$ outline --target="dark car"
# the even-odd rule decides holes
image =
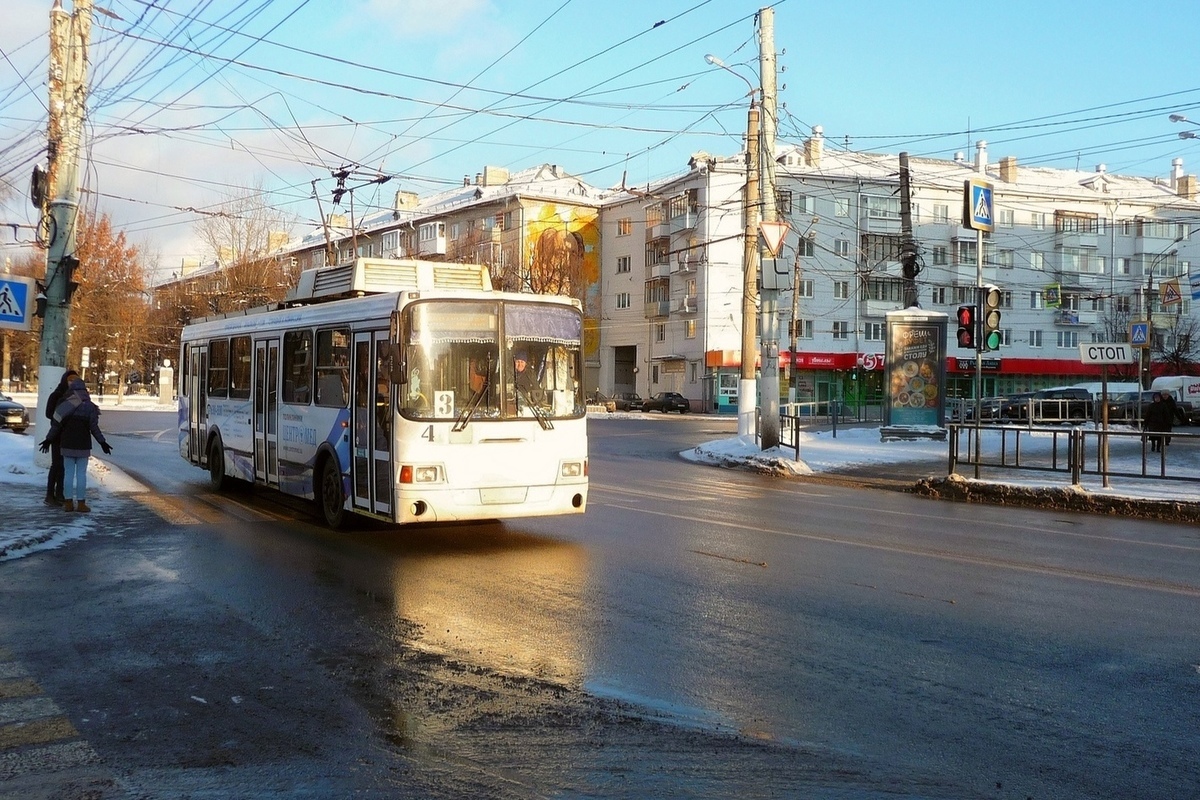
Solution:
[[[17,402],[7,395],[0,393],[0,428],[8,428],[17,433],[24,433],[30,424],[30,419],[27,411],[23,405]]]
[[[1028,421],[1039,423],[1070,422],[1075,423],[1093,419],[1094,411],[1092,396],[1088,389],[1069,387],[1040,390],[1022,395],[1011,396],[1001,409],[1001,415],[1005,420]]]
[[[636,392],[620,392],[613,396],[617,411],[642,411],[644,402],[643,399]]]
[[[1116,394],[1110,397],[1107,404],[1109,422],[1117,422],[1138,423],[1145,418],[1146,411],[1153,402],[1156,395],[1160,395],[1160,391],[1153,390],[1139,392],[1125,392]],[[1187,425],[1187,415],[1183,409],[1177,408],[1173,425]]]
[[[691,408],[689,400],[678,393],[672,392],[661,392],[655,394],[643,402],[643,412],[658,411],[665,413],[678,410],[681,414],[690,412]]]

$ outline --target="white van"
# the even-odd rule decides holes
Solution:
[[[1153,379],[1150,390],[1161,391],[1166,390],[1172,393],[1180,410],[1188,424],[1198,424],[1200,420],[1200,377],[1188,376],[1163,376]]]

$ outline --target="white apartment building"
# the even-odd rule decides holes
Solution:
[[[1193,315],[1191,265],[1200,262],[1200,244],[1192,234],[1200,220],[1196,179],[1175,159],[1166,178],[1111,175],[1102,164],[1089,171],[1022,167],[1013,156],[990,163],[985,142],[978,142],[973,160],[909,158],[914,236],[920,250],[917,290],[921,309],[950,315],[947,367],[949,397],[973,394],[974,351],[957,349],[953,319],[957,306],[975,303],[977,233],[962,226],[964,180],[979,177],[994,184],[995,231],[985,236],[983,280],[1002,289],[1002,347],[984,357],[983,390],[985,395],[1099,380],[1099,367],[1080,363],[1079,343],[1128,341],[1130,322],[1150,314],[1157,344],[1186,352],[1196,338],[1195,360],[1200,360],[1200,328]],[[734,411],[739,370],[744,157],[694,156],[685,175],[609,201],[601,208],[601,275],[600,387],[602,391],[679,391],[707,410]],[[792,227],[781,255],[798,267],[797,293],[779,298],[782,388],[789,386],[785,370],[795,364],[799,400],[850,399],[876,403],[881,395],[886,313],[903,306],[898,155],[835,151],[817,129],[802,145],[777,147],[776,198],[781,217]],[[1163,305],[1160,290],[1178,285],[1181,302]],[[1109,371],[1113,379],[1136,380],[1135,366],[1125,375]]]

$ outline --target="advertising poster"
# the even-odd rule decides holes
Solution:
[[[886,386],[885,421],[888,425],[943,427],[945,418],[945,358],[947,318],[945,314],[918,314],[906,311],[887,314]]]

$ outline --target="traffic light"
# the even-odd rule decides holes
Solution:
[[[982,351],[997,351],[1000,347],[1002,338],[1000,329],[1001,319],[1001,291],[994,285],[981,286],[979,300],[981,323],[981,329],[979,337],[979,346]]]
[[[978,305],[965,305],[959,307],[957,311],[958,326],[957,331],[957,343],[959,347],[973,350],[977,349],[979,332],[978,319]]]

